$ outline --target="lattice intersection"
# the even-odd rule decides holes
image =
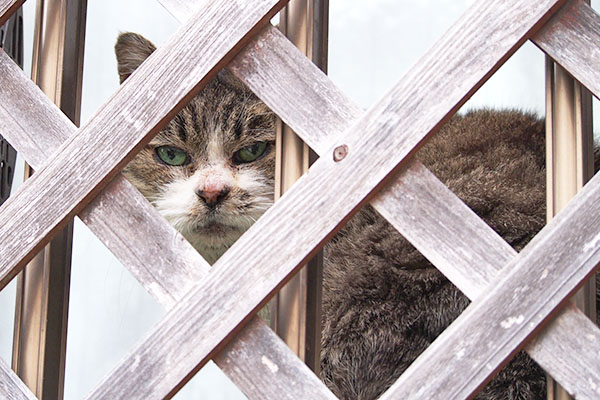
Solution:
[[[598,398],[600,390],[600,330],[579,311],[567,305],[555,319],[550,318],[600,262],[600,178],[595,178],[519,255],[420,164],[410,158],[414,148],[436,130],[526,40],[531,39],[598,96],[598,56],[580,45],[600,45],[600,18],[581,0],[498,0],[477,2],[433,49],[370,111],[363,113],[267,21],[287,2],[279,0],[216,0],[196,12],[193,0],[160,0],[175,16],[190,18],[166,45],[157,50],[84,127],[77,130],[4,53],[0,52],[0,130],[37,172],[0,210],[0,237],[4,238],[0,247],[0,287],[5,286],[66,221],[77,214],[170,312],[126,358],[107,376],[87,398],[162,398],[172,395],[211,357],[250,398],[336,398],[258,318],[249,319],[290,275],[367,200],[474,302],[394,384],[382,398],[466,398],[479,389],[506,360],[534,336],[524,349],[569,392],[580,398]],[[208,265],[117,172],[214,74],[226,65],[321,156],[306,175],[241,238],[208,273]],[[10,369],[0,362],[0,393],[11,399],[35,398]],[[0,22],[13,11],[19,1],[0,0]],[[343,143],[350,151],[339,163],[332,158],[333,149]]]

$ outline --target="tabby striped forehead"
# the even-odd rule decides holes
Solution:
[[[215,80],[203,90],[185,107],[176,116],[151,142],[151,146],[169,145],[186,149],[194,154],[196,159],[208,160],[217,151],[223,155],[232,154],[241,148],[258,142],[265,141],[271,142],[275,140],[275,115],[253,94],[249,91],[230,87]]]

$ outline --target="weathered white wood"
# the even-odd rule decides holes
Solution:
[[[378,195],[372,204],[382,213],[455,283],[470,297],[474,298],[496,274],[501,266],[515,255],[514,251],[442,185],[416,161],[405,174]],[[331,137],[336,137],[351,124],[361,111],[333,87],[324,75],[296,50],[276,29],[270,28],[248,46],[229,66],[250,87],[287,123],[293,127],[319,154],[326,150]],[[578,383],[583,382],[586,372],[596,370],[597,357],[580,357],[578,338],[593,336],[597,331],[593,325],[580,323],[571,325],[579,327],[579,335],[571,335],[571,327],[556,320],[544,342],[553,343],[528,349],[530,354],[574,393]],[[161,0],[170,11],[181,18],[192,9],[191,1],[176,2],[169,0]],[[575,310],[567,310],[559,319],[589,320]],[[435,236],[439,240],[432,240],[430,232],[440,232],[441,228],[447,233]],[[556,24],[559,19],[556,15],[546,27]],[[556,362],[556,358],[570,360],[569,364]],[[453,222],[457,219],[465,222],[458,227]],[[430,194],[425,202],[421,195],[425,193]],[[480,265],[476,272],[470,265]],[[594,350],[585,354],[597,354]],[[422,216],[415,220],[414,215]]]
[[[227,67],[249,87],[287,124],[316,152],[322,154],[331,147],[362,113],[361,109],[351,101],[331,83],[330,79],[309,60],[300,53],[279,30],[270,25],[251,42]]]
[[[493,231],[441,183],[419,161],[411,161],[411,167],[407,167],[389,187],[374,198],[371,204],[385,217],[462,290],[472,297],[491,282],[501,267],[514,256],[512,248]],[[243,52],[229,64],[229,68],[243,81],[317,152],[322,155],[363,112],[349,99],[317,68],[305,57],[300,54],[278,30],[271,26],[245,48]],[[474,271],[471,265],[481,265],[485,266]],[[490,239],[479,240],[480,235],[488,235]],[[470,221],[456,225],[455,221]],[[437,232],[434,238],[432,232]]]
[[[37,398],[21,380],[1,358],[0,361],[0,398],[7,400],[36,400]]]
[[[208,271],[209,266],[185,239],[167,223],[131,184],[119,175],[79,216],[159,302],[168,308],[196,281]],[[76,134],[77,129],[73,124],[10,59],[6,54],[0,52],[0,131],[34,169],[41,168],[45,162],[69,136]],[[145,246],[131,244],[145,242]]]
[[[536,336],[526,348],[529,354],[533,356],[540,365],[560,365],[561,375],[569,377],[560,381],[561,386],[576,399],[597,399],[600,379],[600,369],[598,365],[600,356],[600,331],[597,326],[578,309],[569,303],[563,312],[554,320],[550,326]],[[570,334],[569,340],[565,340],[566,336],[556,334],[562,332]],[[573,363],[574,358],[580,359],[579,363]],[[588,368],[579,368],[580,365],[588,366]]]
[[[385,217],[414,243],[445,274],[472,300],[487,291],[483,284],[496,282],[504,273],[498,271],[505,261],[517,255],[500,237],[463,205],[442,185],[422,166],[412,165],[409,171],[398,179],[402,184],[391,185],[380,193],[372,202]],[[538,338],[539,346],[524,348],[539,364],[568,390],[588,387],[579,394],[595,397],[589,390],[589,382],[600,382],[600,349],[600,341],[590,341],[586,347],[581,346],[581,337],[597,336],[600,332],[579,309],[569,308],[562,313],[560,318],[550,324],[542,338]],[[561,320],[574,321],[572,326],[558,321]],[[452,244],[457,240],[462,241],[454,249]],[[461,224],[457,224],[453,218],[460,218]],[[467,275],[470,270],[472,275],[470,283]],[[586,355],[582,356],[583,347]]]
[[[532,41],[565,69],[597,97],[600,98],[600,71],[598,67],[600,63],[600,29],[600,16],[583,0],[573,0],[563,7],[537,34],[533,36]]]
[[[415,163],[399,178],[400,184],[391,185],[371,202],[400,232],[406,236],[445,274],[472,300],[488,290],[483,285],[495,282],[506,273],[498,272],[505,261],[516,257],[516,252],[511,248],[453,195],[428,171]],[[589,382],[600,382],[600,341],[592,341],[585,347],[581,347],[581,337],[597,336],[600,332],[581,311],[575,308],[568,308],[562,312],[560,317],[549,325],[543,336],[538,338],[539,346],[525,348],[529,355],[569,391],[588,398],[594,398]],[[574,321],[572,326],[558,321],[562,320]],[[460,218],[461,224],[456,224],[456,218]],[[455,240],[462,242],[454,247]],[[573,392],[577,388],[588,388]],[[584,348],[586,355],[581,356]],[[469,270],[472,276],[469,282]]]
[[[546,210],[547,220],[552,219],[556,213],[564,207],[578,191],[594,174],[594,137],[592,129],[592,103],[591,94],[562,67],[554,62],[547,55],[546,62],[546,179],[547,206]],[[596,290],[595,279],[593,278],[586,282],[578,292],[571,297],[571,302],[595,322],[596,318]],[[548,398],[555,400],[572,400],[565,389],[552,379],[547,379]],[[589,39],[584,53],[596,48]],[[564,22],[564,18],[569,16],[562,9],[560,21]],[[562,35],[559,29],[552,36],[556,38]],[[577,52],[581,53],[583,49],[579,48]],[[553,22],[554,17],[545,28]]]
[[[492,1],[478,2],[434,49],[364,118],[347,132],[344,143],[349,149],[348,155],[338,163],[328,156],[321,157],[306,174],[218,261],[214,270],[182,300],[91,394],[88,398],[158,398],[170,395],[197,369],[201,366],[227,342],[252,313],[257,311],[277,288],[364,202],[369,194],[388,177],[425,137],[443,123],[449,114],[457,109],[508,56],[564,1]],[[285,237],[285,241],[275,241],[275,237]],[[513,21],[519,21],[519,26],[513,26]],[[457,85],[445,85],[448,80]]]
[[[188,0],[158,0],[168,12],[172,14],[176,19],[182,23],[187,22],[191,15],[201,7],[202,1]]]
[[[418,161],[411,161],[411,165],[405,168],[391,184],[372,199],[371,204],[424,254],[471,299],[477,297],[489,283],[493,282],[501,268],[517,254],[511,247],[454,195]],[[325,77],[323,73],[298,52],[277,29],[270,27],[252,42],[246,48],[228,67],[261,97],[266,103],[321,154],[326,148],[327,136],[339,135],[360,115],[360,110]],[[570,325],[553,322],[538,346],[526,349],[550,374],[571,390],[579,386],[585,386],[590,373],[595,381],[600,381],[600,365],[598,357],[581,357],[579,336],[593,337],[598,332],[593,324],[581,323]],[[589,321],[579,310],[567,309],[560,318],[577,321]],[[588,355],[600,354],[600,341],[588,343]],[[569,360],[569,366],[555,360]],[[554,343],[562,343],[558,348]],[[476,271],[471,265],[477,265]],[[572,334],[575,328],[577,335]]]
[[[65,222],[91,201],[99,192],[155,133],[234,55],[235,50],[243,45],[258,26],[264,26],[285,0],[257,0],[251,3],[220,0],[210,3],[176,33],[166,45],[158,49],[118,90],[107,105],[103,106],[77,134],[72,136],[56,151],[55,156],[30,179],[0,208],[0,237],[7,238],[0,247],[0,281],[4,286]]]
[[[0,26],[4,24],[11,16],[24,2],[24,0],[0,0]]]
[[[118,177],[84,210],[79,215],[83,221],[111,250],[157,301],[168,309],[185,294],[191,285],[209,272],[210,267],[182,236],[174,230],[124,178]],[[249,398],[262,399],[277,394],[279,399],[295,400],[298,390],[306,394],[306,399],[334,398],[330,391],[312,373],[276,336],[260,319],[256,318],[248,324],[231,344],[234,350],[223,352],[214,360]],[[68,136],[76,134],[76,127],[60,111],[23,73],[4,53],[0,52],[0,130],[34,168],[40,168],[48,158]],[[295,385],[291,386],[279,378],[293,376]],[[273,365],[278,366],[278,371],[272,372]],[[135,247],[130,243],[145,243]]]
[[[431,345],[407,370],[382,398],[421,398],[434,399],[467,398],[485,383],[502,366],[506,359],[520,349],[525,341],[541,327],[595,269],[600,260],[600,176],[596,176],[586,186],[526,247],[521,253],[503,269],[497,282],[493,283]],[[597,399],[600,395],[599,370],[588,372],[583,378],[588,383],[577,388],[580,398]]]
[[[288,346],[257,317],[256,317],[243,328],[244,335],[238,334],[213,360],[231,376],[234,382],[242,389],[245,395],[252,399],[286,399],[290,400],[303,399],[328,399],[332,400],[337,399],[312,371],[290,350]]]

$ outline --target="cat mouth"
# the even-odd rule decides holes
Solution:
[[[196,224],[193,228],[194,233],[204,235],[224,235],[232,233],[239,230],[232,226],[220,223],[213,221],[211,221],[204,224]]]

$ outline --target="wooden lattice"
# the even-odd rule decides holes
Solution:
[[[174,14],[187,21],[166,45],[157,50],[83,127],[78,130],[0,50],[0,131],[37,171],[0,210],[0,288],[4,287],[67,220],[77,214],[170,312],[87,398],[120,399],[151,399],[172,395],[211,357],[249,397],[260,399],[336,398],[255,314],[268,298],[367,200],[474,302],[427,350],[382,397],[433,399],[467,398],[483,385],[521,347],[576,398],[600,398],[600,330],[578,310],[564,302],[593,271],[600,258],[600,177],[593,178],[583,190],[519,255],[420,164],[410,157],[422,141],[442,125],[522,43],[531,39],[596,95],[600,94],[600,18],[582,0],[479,0],[432,50],[370,111],[363,113],[267,21],[287,2],[282,0],[217,0],[204,3],[198,12],[193,0],[161,0]],[[187,242],[164,221],[119,172],[141,146],[223,67],[228,66],[321,156],[308,173],[217,262],[212,271]],[[11,399],[34,399],[33,395],[6,365],[0,362],[0,396]],[[23,1],[0,0],[0,25]],[[345,144],[349,151],[342,161],[334,161],[333,149]]]

